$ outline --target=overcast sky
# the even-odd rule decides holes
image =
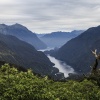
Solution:
[[[66,31],[77,30],[81,30],[86,29],[93,26],[97,26],[100,25],[100,0],[0,0],[0,23],[10,24],[19,23],[27,27],[32,31],[38,33],[46,33],[54,31]]]

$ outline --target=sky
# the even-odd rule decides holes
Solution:
[[[100,0],[0,0],[0,24],[4,23],[5,24],[9,25],[17,23],[21,24],[25,26],[32,31],[38,33],[48,33],[56,31],[65,31],[80,30],[84,30],[90,28],[88,27],[92,27],[100,25]]]

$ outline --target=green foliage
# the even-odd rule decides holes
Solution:
[[[100,89],[96,81],[92,80],[85,80],[81,82],[72,81],[64,82],[54,82],[53,80],[49,80],[47,76],[44,78],[37,77],[37,76],[33,74],[31,70],[29,70],[26,72],[20,72],[16,69],[14,67],[10,67],[7,63],[0,68],[0,100],[100,100]]]

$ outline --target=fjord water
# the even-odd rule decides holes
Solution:
[[[53,62],[55,64],[54,67],[58,68],[60,72],[64,73],[64,76],[67,77],[68,77],[69,72],[70,73],[74,73],[74,69],[72,68],[70,68],[72,67],[66,64],[66,63],[55,58],[49,55],[46,56],[51,60],[49,61]]]
[[[55,64],[53,67],[55,67],[59,69],[59,73],[60,72],[64,73],[64,76],[67,77],[68,77],[69,72],[70,73],[74,73],[74,69],[70,66],[68,65],[63,61],[57,59],[49,55],[46,56],[49,58],[51,62]],[[48,49],[38,50],[40,51],[45,52],[43,51],[54,49],[52,48],[46,48]]]

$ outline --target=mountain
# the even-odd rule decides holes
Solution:
[[[45,44],[37,37],[35,33],[32,32],[25,27],[19,24],[16,24],[8,26],[4,24],[0,24],[0,33],[4,34],[11,35],[15,36],[21,40],[22,40],[32,45],[37,49],[45,49],[47,47],[46,44]]]
[[[74,30],[76,31],[68,32],[60,32],[62,31],[57,32],[53,32],[49,34],[45,34],[44,36],[40,37],[39,38],[49,47],[60,47],[66,43],[66,42],[75,37],[76,37],[84,31],[80,30]]]
[[[4,61],[0,61],[0,68],[5,65],[8,65],[15,68],[19,71],[27,72],[27,69],[21,66],[16,65],[11,63],[7,64],[8,63]]]
[[[96,27],[94,27],[90,28],[80,35],[78,37],[74,38],[66,43],[66,44],[62,46],[59,50],[54,53],[51,54],[56,57],[56,58],[66,62],[66,63],[70,65],[79,73],[85,73],[90,71],[90,66],[92,66],[94,61],[95,61],[95,59],[92,53],[91,54],[91,50],[98,49],[96,50],[100,51],[100,26]]]
[[[25,42],[20,40],[17,38],[13,36],[9,35],[0,34],[0,61],[4,61],[8,63],[14,64],[20,66],[21,66],[27,69],[31,68],[33,71],[33,72],[43,75],[48,75],[52,77],[54,77],[56,76],[54,75],[59,73],[59,70],[57,68],[53,67],[54,64],[50,62],[50,61],[44,53],[40,51],[38,51],[31,45]],[[63,74],[61,74],[58,76],[60,77],[60,75],[61,75],[62,78]]]
[[[47,34],[41,34],[35,33],[39,39],[40,38],[42,37]]]

